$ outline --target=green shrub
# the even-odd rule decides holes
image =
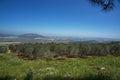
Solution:
[[[6,53],[7,51],[7,47],[5,46],[0,46],[0,53]]]
[[[24,79],[25,80],[33,80],[33,73],[31,69],[29,69]]]

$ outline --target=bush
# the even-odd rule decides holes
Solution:
[[[24,79],[25,80],[33,80],[33,73],[31,69],[29,69]]]
[[[7,47],[5,46],[0,46],[0,53],[6,53],[7,51]]]

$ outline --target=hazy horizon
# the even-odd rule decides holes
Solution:
[[[1,0],[0,3],[0,9],[1,13],[0,18],[0,33],[13,34],[18,34],[33,33],[49,35],[62,36],[84,37],[90,37],[107,38],[111,38],[120,39],[120,14],[119,16],[120,10],[120,2],[119,4],[118,0],[115,0],[115,8],[112,10],[107,12],[101,11],[101,8],[99,7],[93,6],[87,1],[89,0]]]

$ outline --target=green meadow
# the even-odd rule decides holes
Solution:
[[[64,60],[46,59],[29,60],[25,60],[18,58],[15,54],[1,53],[0,56],[0,80],[120,80],[120,57],[108,56],[102,57],[98,57],[94,56],[86,58],[87,59],[79,58],[67,58]]]

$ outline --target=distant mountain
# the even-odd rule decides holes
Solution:
[[[9,37],[14,36],[16,35],[8,34],[4,34],[0,33],[0,37]]]
[[[115,41],[120,41],[120,39],[116,39],[106,38],[87,38],[73,37],[67,37],[53,36],[45,36],[33,33],[28,33],[26,34],[19,35],[5,34],[0,34],[0,41],[10,41],[21,42],[25,43],[30,42],[79,42],[94,43],[101,43]]]
[[[27,34],[18,35],[4,34],[0,34],[0,41],[8,41],[21,42],[25,43],[30,42],[47,42],[52,40],[48,38],[50,37],[43,36],[38,34],[31,33],[27,33]]]
[[[37,34],[32,33],[28,33],[26,34],[20,35],[17,37],[22,38],[27,38],[31,39],[40,38],[45,38],[47,37]]]

